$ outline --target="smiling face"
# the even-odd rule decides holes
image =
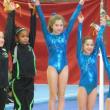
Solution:
[[[49,20],[48,24],[48,28],[49,32],[54,34],[57,35],[61,34],[64,30],[65,26],[66,28],[66,23],[64,17],[60,15],[56,14],[54,15],[52,15]]]
[[[64,25],[62,20],[60,19],[58,20],[56,20],[52,27],[53,29],[53,33],[56,35],[58,35],[63,32],[64,28]]]
[[[4,40],[4,36],[3,32],[0,32],[0,47],[3,47],[5,41]]]
[[[83,52],[87,55],[89,55],[93,52],[94,48],[94,43],[93,39],[86,39],[83,44]]]

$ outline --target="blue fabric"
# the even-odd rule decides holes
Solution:
[[[55,35],[49,32],[48,33],[46,22],[42,11],[40,5],[36,7],[41,21],[42,28],[44,35],[45,40],[48,48],[49,56],[48,65],[52,66],[53,67],[57,70],[58,73],[60,73],[64,67],[68,64],[66,53],[67,47],[68,38],[71,31],[73,27],[75,21],[81,10],[82,6],[79,4],[76,9],[74,13],[72,15],[70,19],[67,27],[64,31],[64,32],[58,35]]]
[[[89,55],[84,54],[82,50],[82,25],[83,24],[79,23],[78,28],[78,32],[77,47],[77,56],[78,62],[80,69],[80,82],[79,84],[80,86],[85,88],[88,95],[89,94],[91,93],[93,89],[97,87],[97,58],[99,49],[99,45],[98,42],[99,42],[97,38],[98,38],[98,36],[102,35],[103,31],[103,26],[101,26],[97,36],[95,46],[93,52]]]
[[[99,45],[102,53],[102,57],[104,62],[105,69],[106,69],[109,80],[110,80],[110,63],[107,57],[106,49],[105,48],[102,37],[100,35],[99,38]]]
[[[104,62],[104,66],[106,70],[107,76],[108,74],[109,82],[110,80],[110,63],[107,57],[107,55],[104,43],[103,42],[103,37],[101,35],[98,37],[99,41],[99,45],[101,50],[102,56]],[[109,89],[108,96],[106,97],[110,98],[110,86]]]
[[[110,98],[110,87],[109,85],[109,89],[108,93],[107,98]]]

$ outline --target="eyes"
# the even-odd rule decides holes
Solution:
[[[55,24],[56,27],[63,27],[63,24]]]
[[[28,35],[22,35],[19,37],[24,38],[28,38]]]
[[[29,38],[29,36],[27,32],[28,31],[22,31],[19,35],[20,38]]]
[[[54,24],[53,25],[53,26],[58,27],[63,27],[64,25],[62,21],[63,20],[56,20]]]
[[[85,41],[84,45],[88,47],[94,47],[94,41],[90,39],[89,39]]]
[[[86,44],[86,46],[89,46],[94,47],[94,46],[93,42],[92,44]]]

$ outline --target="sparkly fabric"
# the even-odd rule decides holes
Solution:
[[[95,87],[96,89],[97,83],[97,59],[99,48],[98,42],[99,42],[97,38],[96,41],[95,46],[93,52],[89,55],[84,54],[82,50],[82,25],[80,22],[78,28],[78,32],[77,47],[77,56],[78,62],[80,69],[80,82],[79,84],[80,86],[85,88],[87,92],[87,94],[90,94]],[[103,27],[102,25],[98,33],[97,37],[98,39],[98,36],[102,35],[103,31]]]
[[[72,15],[70,19],[67,27],[64,31],[64,32],[58,35],[54,35],[54,34],[48,32],[46,22],[42,11],[40,6],[38,6],[36,7],[41,21],[42,28],[46,42],[48,48],[49,56],[48,65],[49,65],[55,68],[59,74],[61,72],[63,68],[67,65],[67,55],[66,57],[67,44],[69,35],[73,27],[75,21],[81,10],[81,7],[83,7],[79,4],[76,9],[74,13]]]
[[[99,45],[101,50],[102,56],[104,63],[105,68],[108,76],[110,82],[110,63],[108,57],[107,59],[107,55],[105,47],[103,41],[103,37],[101,36],[97,37],[99,38]],[[107,98],[110,98],[110,87],[109,85],[109,89]]]

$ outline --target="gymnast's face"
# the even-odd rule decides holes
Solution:
[[[58,20],[56,20],[52,27],[53,29],[53,34],[58,35],[62,33],[64,29],[64,25],[62,20],[60,19]]]
[[[94,43],[93,39],[86,39],[83,45],[83,51],[86,55],[90,55],[93,51],[94,47]]]
[[[3,47],[4,43],[4,36],[3,32],[0,32],[0,47]]]
[[[29,42],[29,36],[27,31],[25,30],[21,31],[17,36],[17,41],[22,44],[28,44]]]

